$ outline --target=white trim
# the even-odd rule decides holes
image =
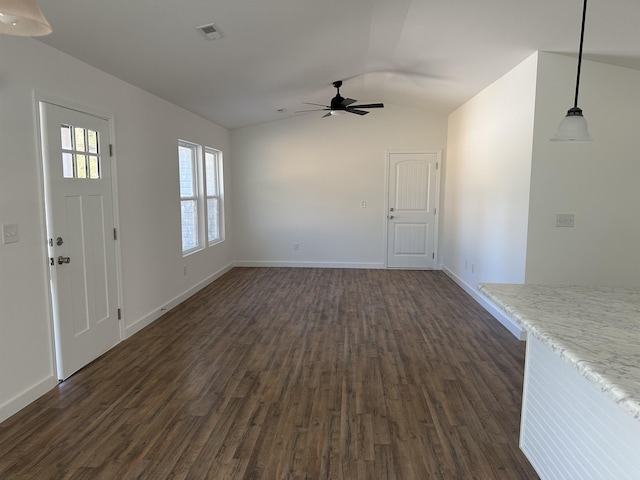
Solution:
[[[4,404],[0,405],[0,422],[5,420],[25,407],[55,387],[58,383],[56,376],[52,374],[41,380],[7,401]]]
[[[38,182],[39,187],[38,189],[40,208],[39,214],[41,238],[46,239],[48,231],[47,221],[48,215],[47,208],[45,183],[48,179],[44,167],[42,135],[41,129],[40,102],[41,97],[36,91],[32,91],[34,130],[36,137],[36,154]],[[56,380],[57,364],[53,311],[53,306],[51,292],[51,271],[49,265],[49,248],[46,240],[41,245],[42,265],[46,265],[44,274],[45,276],[45,297],[48,306],[46,314],[47,318],[50,354],[50,370],[49,375]],[[29,395],[27,395],[27,401],[21,406],[25,406],[31,401]],[[0,417],[2,417],[2,413],[4,406],[0,407]],[[30,388],[37,390],[39,383]]]
[[[472,287],[461,279],[445,266],[443,264],[442,269],[447,276],[448,276],[476,301],[511,333],[520,340],[526,340],[526,332],[519,324],[515,322],[486,298],[476,289]]]
[[[339,262],[305,262],[283,261],[236,261],[233,266],[240,267],[286,267],[309,268],[334,268],[357,269],[384,269],[385,265],[382,263],[361,263]]]
[[[137,320],[125,328],[125,338],[128,338],[152,323],[171,309],[183,302],[213,282],[232,269],[235,265],[229,264],[182,293],[178,295],[163,305],[158,307]]]

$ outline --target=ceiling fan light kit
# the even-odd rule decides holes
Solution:
[[[335,115],[341,115],[347,113],[351,113],[359,115],[365,115],[370,112],[361,109],[380,108],[384,108],[383,103],[352,105],[357,101],[353,99],[341,97],[339,88],[342,86],[342,81],[337,81],[332,84],[337,90],[337,95],[330,100],[330,105],[326,105],[304,102],[307,105],[314,105],[326,108],[298,111],[295,113],[301,113],[317,111],[329,111],[322,118]]]
[[[575,142],[588,141],[592,140],[588,130],[588,126],[582,111],[578,106],[578,99],[581,69],[583,46],[587,4],[587,0],[584,0],[578,60],[574,106],[568,110],[567,114],[560,124],[557,132],[551,140],[554,141],[571,141]]]
[[[42,36],[50,34],[52,30],[51,26],[42,13],[35,0],[0,0],[0,33],[5,34],[21,36]]]

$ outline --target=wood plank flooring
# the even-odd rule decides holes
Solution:
[[[442,272],[338,269],[236,268],[0,425],[0,479],[110,479],[398,479],[534,479],[538,477],[517,446],[525,346],[504,329]]]

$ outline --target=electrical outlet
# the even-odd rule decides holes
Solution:
[[[363,208],[367,208],[367,202],[365,201],[361,201],[360,207]]]
[[[296,242],[293,245],[293,249],[297,251],[298,250],[299,250],[300,245],[298,244],[300,243]]]

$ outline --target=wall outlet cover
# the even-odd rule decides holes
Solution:
[[[557,214],[556,217],[556,227],[574,227],[575,223],[575,214],[568,214],[564,213],[566,214]]]

